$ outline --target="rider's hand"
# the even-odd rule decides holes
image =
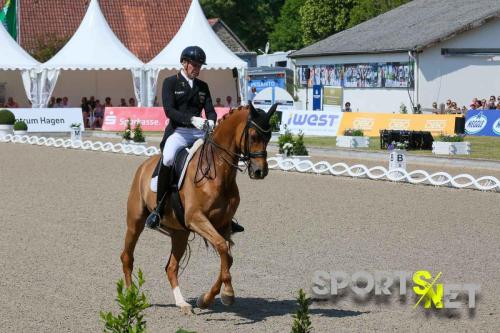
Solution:
[[[196,117],[194,115],[191,119],[191,122],[194,127],[200,130],[203,130],[204,126],[206,122],[206,120],[200,117]]]
[[[209,130],[213,130],[215,126],[215,124],[213,120],[207,120],[207,124],[209,128]]]

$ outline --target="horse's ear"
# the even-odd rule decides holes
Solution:
[[[251,117],[255,119],[256,118],[258,117],[258,112],[254,107],[251,101],[249,101],[249,104],[248,104],[250,108],[251,113]]]
[[[274,103],[268,111],[267,114],[268,119],[270,119],[270,118],[274,113],[277,109],[277,107],[281,104],[279,103],[275,103],[275,105]]]

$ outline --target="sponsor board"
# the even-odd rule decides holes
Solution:
[[[469,110],[466,116],[465,131],[467,135],[479,136],[500,136],[500,110]]]
[[[169,122],[162,107],[108,107],[105,111],[104,120],[102,129],[105,131],[122,131],[125,129],[128,119],[130,119],[132,124],[141,123],[143,131],[164,131]],[[217,107],[215,110],[219,119],[224,115],[229,112],[229,108],[225,107]]]
[[[301,131],[306,135],[329,136],[336,136],[342,119],[343,113],[339,111],[317,111],[319,112],[296,110],[284,110],[283,112],[280,133],[284,133],[285,127],[295,134]]]
[[[83,120],[82,113],[80,108],[14,108],[9,109],[15,116],[17,120],[23,120],[28,126],[28,132],[71,132],[70,125],[73,124],[83,124]],[[83,131],[83,126],[81,126]]]
[[[434,134],[454,134],[455,126],[455,119],[458,115],[433,115],[411,114],[397,114],[369,113],[356,113],[343,113],[342,121],[339,129],[339,133],[343,133],[347,129],[359,129],[363,130],[365,136],[379,136],[380,130],[398,130],[421,131],[428,131]]]

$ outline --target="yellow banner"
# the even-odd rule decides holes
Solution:
[[[338,135],[342,135],[346,129],[359,129],[363,130],[365,136],[380,136],[380,130],[399,130],[422,131],[428,131],[434,134],[454,134],[455,124],[455,118],[460,115],[433,115],[411,114],[392,114],[348,112],[343,114],[342,120],[339,128]]]

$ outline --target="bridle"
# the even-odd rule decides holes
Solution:
[[[215,160],[214,155],[216,155],[230,166],[241,172],[246,171],[249,167],[251,159],[258,158],[267,158],[267,151],[265,150],[254,152],[250,151],[251,142],[249,132],[250,128],[252,128],[260,135],[265,137],[266,144],[268,143],[271,137],[271,126],[268,130],[264,129],[252,120],[250,112],[244,129],[240,137],[240,147],[243,147],[242,151],[238,153],[232,152],[218,144],[213,139],[213,132],[208,129],[205,129],[205,139],[203,145],[200,150],[200,157],[198,161],[197,171],[196,176],[200,171],[203,177],[199,178],[195,177],[195,183],[199,182],[204,178],[215,179],[216,175],[213,177],[210,176],[210,165],[215,165]],[[206,170],[202,170],[201,160],[204,155],[208,163],[207,164]],[[210,163],[208,155],[205,151],[210,148],[212,153],[212,163]],[[240,168],[239,162],[243,162],[245,166]],[[212,148],[213,147],[217,148],[215,154]],[[237,159],[236,164],[232,161]]]

